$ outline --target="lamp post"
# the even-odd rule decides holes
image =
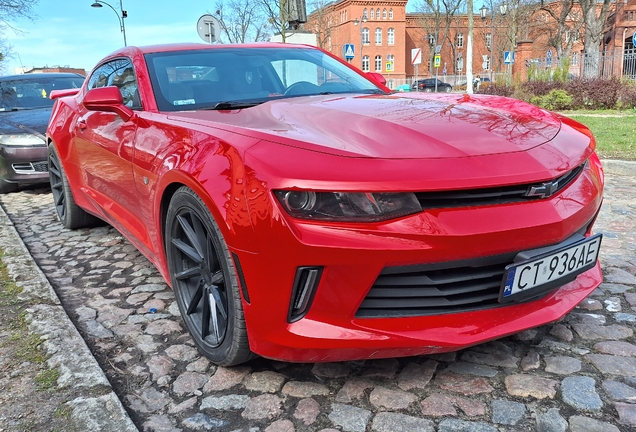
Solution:
[[[490,65],[489,63],[491,85],[493,81],[494,55],[494,45],[495,33],[494,35],[495,28],[494,24],[495,20],[495,14],[494,9],[491,12],[491,35],[490,40]],[[484,3],[480,9],[480,15],[483,22],[487,15],[488,7],[487,9]],[[507,5],[504,3],[499,6],[500,10],[500,14],[502,17],[506,15],[507,11]]]
[[[116,14],[120,24],[120,31],[122,32],[124,41],[124,46],[128,46],[127,45],[124,20],[127,16],[127,11],[123,10],[122,0],[119,1],[119,12],[110,4],[102,0],[97,0],[90,6],[96,8],[101,8],[105,5],[112,9]]]
[[[366,23],[368,19],[366,15],[364,15],[360,18],[356,18],[353,22],[355,26],[361,25],[360,26],[360,40],[361,44],[360,48],[361,68],[364,72],[363,65],[363,58],[362,54],[364,42],[364,37],[362,23]]]

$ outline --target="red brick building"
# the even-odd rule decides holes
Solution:
[[[454,16],[447,32],[433,25],[431,15],[406,13],[406,0],[339,0],[329,4],[319,11],[310,14],[306,29],[317,34],[318,45],[342,58],[347,58],[344,47],[352,44],[354,57],[347,60],[362,70],[382,73],[390,86],[395,86],[415,76],[415,68],[411,62],[412,49],[422,50],[422,62],[417,69],[420,76],[446,75],[446,81],[461,81],[461,75],[466,69],[466,47],[468,39],[468,19],[465,14]],[[578,4],[568,16],[566,22],[567,27],[575,30],[567,30],[559,35],[557,23],[547,11],[539,9],[526,10],[524,17],[517,11],[484,11],[484,18],[478,10],[474,16],[473,49],[472,67],[474,75],[491,76],[513,73],[524,79],[527,60],[540,64],[544,68],[554,68],[558,63],[558,52],[550,42],[560,37],[564,47],[571,38],[571,46],[564,50],[570,60],[571,70],[576,76],[582,65],[582,28],[577,30],[575,24],[582,19]],[[636,28],[636,0],[625,3],[619,0],[616,12],[611,13],[606,28],[604,49],[625,49],[630,47],[628,39]],[[433,55],[437,45],[440,49],[439,69],[434,67]],[[561,2],[555,1],[545,5],[559,15]],[[511,51],[516,51],[514,68],[505,61],[509,59]]]

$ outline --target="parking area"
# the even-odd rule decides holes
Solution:
[[[595,228],[604,235],[601,253],[606,282],[576,309],[559,322],[454,353],[418,357],[323,364],[292,364],[258,358],[236,368],[216,368],[198,354],[181,320],[173,294],[153,266],[110,225],[75,231],[64,230],[56,220],[49,189],[33,189],[0,196],[0,202],[39,268],[45,274],[136,426],[148,431],[205,430],[242,431],[426,431],[583,430],[626,431],[636,427],[636,200],[636,168],[607,171],[604,205]]]

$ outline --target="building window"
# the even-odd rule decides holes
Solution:
[[[375,44],[377,45],[381,45],[382,43],[382,29],[380,28],[376,28],[375,33]]]
[[[490,57],[485,55],[483,65],[484,66],[484,70],[490,70]]]
[[[365,8],[363,11],[363,19],[367,19],[368,17],[368,10]]]
[[[572,65],[574,66],[578,65],[579,57],[579,56],[578,52],[574,52],[572,55]]]
[[[368,72],[369,70],[369,57],[370,56],[366,55],[362,57],[362,71],[364,72]]]
[[[390,89],[394,89],[394,82],[393,80],[389,80],[387,83],[387,87]]]
[[[485,37],[486,45],[487,48],[490,49],[492,37],[492,34],[490,33],[486,33]]]
[[[390,9],[389,12],[389,19],[392,20],[393,20],[394,16],[393,13],[393,9]]]
[[[464,37],[463,33],[459,33],[457,36],[457,48],[463,48],[464,44]]]
[[[381,13],[379,7],[376,11],[376,16],[378,20],[381,18]]]
[[[387,19],[387,11],[388,10],[384,9],[382,14],[382,18],[385,19]]]
[[[370,43],[370,39],[369,30],[368,28],[363,28],[362,33],[362,40],[363,44],[368,44]]]
[[[579,42],[580,36],[580,34],[578,30],[575,30],[573,34],[573,42],[575,43]]]
[[[375,71],[377,72],[381,72],[382,70],[382,57],[381,55],[377,55],[375,58]]]
[[[375,19],[375,13],[374,9],[370,9],[370,19]]]
[[[387,43],[390,45],[394,45],[395,41],[395,30],[394,28],[390,28],[388,29],[387,38]]]
[[[570,30],[568,29],[565,30],[565,36],[564,34],[565,40],[566,43],[569,42],[570,38]]]

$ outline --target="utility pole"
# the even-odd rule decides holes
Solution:
[[[468,31],[467,41],[466,56],[466,73],[467,85],[466,89],[468,94],[473,94],[473,73],[472,69],[473,59],[473,29],[474,25],[473,18],[473,0],[467,0]]]

